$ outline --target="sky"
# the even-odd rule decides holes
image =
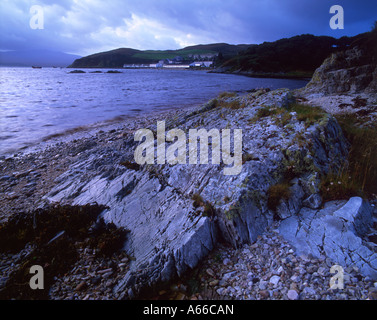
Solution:
[[[377,0],[371,0],[64,0],[58,1],[36,0],[0,0],[0,51],[45,49],[77,54],[82,56],[123,47],[145,50],[150,49],[156,50],[177,49],[191,45],[223,42],[231,44],[257,44],[303,34],[326,35],[338,38],[345,35],[350,36],[371,30],[372,24],[377,18]],[[332,5],[341,5],[344,11],[344,29],[331,29],[329,22],[333,14],[329,14]],[[35,5],[39,6],[39,11],[29,11]]]

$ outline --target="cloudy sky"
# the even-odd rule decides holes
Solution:
[[[140,49],[178,49],[189,45],[222,42],[234,44],[248,44],[264,42],[306,33],[317,35],[329,35],[337,38],[346,35],[352,36],[370,30],[373,22],[377,17],[377,0],[371,0],[104,0],[63,0],[59,1],[35,0],[0,0],[0,50],[48,49],[83,55],[124,47]],[[329,23],[331,16],[329,10],[332,5],[341,5],[344,10],[344,30],[331,30]],[[34,18],[34,23],[41,22],[35,19],[35,12],[29,12],[32,5],[39,5],[43,12],[43,29],[32,29],[29,21]]]

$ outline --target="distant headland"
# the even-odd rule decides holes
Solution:
[[[191,68],[211,68],[211,72],[232,73],[258,77],[305,78],[310,78],[326,57],[333,53],[343,50],[359,39],[365,37],[365,33],[352,37],[343,37],[338,39],[327,36],[316,36],[308,34],[304,34],[271,42],[265,42],[261,44],[245,44],[233,45],[225,43],[219,43],[191,46],[176,50],[138,50],[130,48],[121,48],[94,54],[77,59],[67,67],[74,68]]]

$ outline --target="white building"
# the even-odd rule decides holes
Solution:
[[[211,66],[213,63],[213,61],[196,61],[192,63],[191,62],[190,67],[207,67],[207,68]]]
[[[161,63],[156,63],[154,64],[150,64],[149,67],[152,68],[163,68],[164,65]]]
[[[170,64],[166,65],[163,65],[164,68],[171,69],[187,69],[191,66],[190,65],[182,64]]]

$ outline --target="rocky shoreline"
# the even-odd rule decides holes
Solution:
[[[303,72],[305,73],[296,72],[282,73],[284,72],[279,73],[259,72],[248,71],[236,70],[233,71],[229,68],[219,67],[209,71],[207,72],[211,73],[230,74],[243,76],[255,78],[267,78],[286,79],[309,80],[311,79],[312,75],[311,73]]]
[[[62,135],[58,135],[29,148],[22,150],[11,155],[6,155],[0,156],[1,178],[0,176],[1,192],[5,195],[0,200],[0,222],[6,221],[9,215],[27,209],[32,210],[37,208],[40,200],[53,186],[55,178],[67,169],[77,158],[82,152],[91,148],[97,145],[104,147],[113,141],[118,140],[127,134],[132,134],[139,128],[147,127],[157,121],[176,116],[181,110],[177,109],[150,113],[147,115],[142,115],[125,120],[120,123],[111,124],[98,128],[94,128]],[[188,106],[187,110],[193,109]]]
[[[113,127],[50,141],[32,152],[0,157],[0,299],[112,300],[135,299],[188,299],[195,300],[220,299],[257,300],[373,300],[377,299],[377,159],[374,151],[377,147],[377,71],[375,58],[371,50],[375,34],[375,30],[370,36],[344,51],[333,54],[317,69],[308,85],[303,89],[254,90],[242,95],[226,92],[199,107],[170,111],[129,119]],[[44,291],[31,290],[28,285],[28,270],[34,262],[46,269],[46,287]],[[138,163],[134,151],[141,146],[145,146],[139,157],[157,156],[157,162]],[[200,131],[207,142],[205,148],[188,133]],[[142,128],[145,141],[134,139],[135,131]],[[235,174],[224,174],[237,165],[240,170]],[[224,154],[216,158],[220,147],[220,132]]]
[[[290,245],[279,232],[279,224],[277,223],[272,226],[252,244],[244,246],[236,250],[223,246],[215,250],[211,255],[201,266],[200,277],[203,291],[195,297],[203,298],[253,300],[355,300],[376,299],[377,289],[376,282],[369,278],[361,275],[358,268],[354,267],[345,268],[344,289],[331,289],[330,280],[335,275],[330,273],[331,267],[337,265],[335,261],[325,256],[315,258],[309,255],[298,255],[295,248]]]
[[[116,124],[82,133],[59,137],[45,142],[39,146],[35,146],[28,152],[17,153],[12,156],[3,156],[0,160],[0,191],[2,195],[0,199],[0,222],[4,227],[11,217],[21,212],[31,212],[46,206],[46,201],[42,198],[57,184],[56,179],[72,165],[83,152],[97,146],[104,148],[115,141],[120,141],[126,134],[132,134],[138,128],[146,127],[160,120],[175,116],[182,110],[169,110],[166,111],[133,118],[124,121],[120,124]],[[50,288],[49,299],[115,299],[111,292],[113,286],[127,271],[130,258],[124,251],[114,253],[111,257],[97,257],[98,250],[87,247],[78,248],[79,257],[70,272],[60,276]],[[5,288],[8,280],[17,270],[24,259],[30,255],[37,246],[28,243],[24,249],[16,253],[8,252],[0,252],[0,292]],[[89,290],[90,294],[82,295]],[[94,284],[94,291],[90,290]]]
[[[141,256],[135,255],[135,249],[116,252],[110,257],[98,257],[95,249],[87,247],[78,248],[79,257],[68,272],[54,278],[49,294],[49,299],[131,299],[135,298],[164,299],[375,299],[377,294],[377,280],[362,274],[359,267],[345,266],[345,290],[329,289],[330,269],[337,262],[324,255],[317,257],[296,254],[296,249],[281,236],[279,229],[280,219],[267,218],[269,222],[255,234],[245,235],[239,228],[241,220],[235,225],[228,225],[229,219],[200,216],[203,212],[199,205],[193,219],[203,226],[220,225],[222,235],[203,255],[192,267],[184,267],[179,277],[172,270],[167,279],[168,285],[161,283],[147,296],[124,280],[132,274],[148,280],[152,274],[148,271],[152,265],[137,263]],[[42,150],[33,153],[2,158],[1,163],[0,191],[4,196],[0,199],[1,222],[5,223],[10,216],[18,212],[30,211],[43,207],[63,191],[61,199],[64,204],[81,204],[92,202],[87,199],[83,202],[74,199],[86,189],[81,183],[91,181],[99,173],[111,181],[124,174],[136,177],[133,168],[114,166],[114,163],[128,163],[130,156],[125,148],[129,148],[135,129],[153,127],[157,120],[171,119],[172,123],[196,127],[196,121],[205,127],[216,119],[230,120],[243,127],[242,121],[247,121],[249,127],[260,131],[261,125],[267,137],[259,136],[260,141],[270,141],[257,149],[246,144],[246,149],[260,152],[243,160],[257,165],[264,152],[269,155],[274,153],[274,145],[288,143],[299,132],[305,135],[312,125],[314,129],[321,120],[326,127],[329,118],[322,118],[301,128],[297,113],[285,118],[286,112],[280,114],[279,108],[287,108],[295,93],[288,90],[258,90],[243,96],[232,95],[217,100],[218,105],[212,101],[201,107],[188,110],[176,110],[162,114],[134,119],[108,131],[100,130],[92,135],[50,145]],[[27,246],[17,254],[0,253],[0,290],[6,286],[9,278],[33,248]],[[304,180],[293,184],[293,202],[282,203],[277,212],[283,220],[295,214],[302,205],[297,205],[313,194],[305,192]],[[76,174],[79,179],[67,198],[65,181],[74,181]],[[229,199],[215,204],[218,217],[222,215],[219,205],[228,206]],[[285,136],[279,125],[283,120],[285,128],[291,128],[290,135]],[[89,161],[101,159],[105,154],[107,158],[105,163]],[[299,169],[310,173],[310,163]],[[157,171],[151,177],[157,176],[159,183],[164,183]],[[174,172],[165,171],[164,175],[167,180]],[[202,189],[202,196],[208,199],[212,197]],[[376,217],[375,199],[370,199]],[[244,183],[243,188],[248,186],[244,176],[240,181]],[[272,214],[271,210],[264,208],[264,214]],[[303,164],[297,158],[295,167]],[[162,273],[166,266],[162,260]],[[83,160],[88,171],[83,170]],[[222,197],[232,198],[222,192]],[[186,200],[192,206],[192,198]],[[249,238],[246,244],[242,237]],[[341,144],[338,152],[343,153]],[[173,170],[168,167],[161,170]],[[278,138],[283,133],[284,139]],[[252,198],[255,204],[255,193]],[[326,131],[320,131],[327,136]],[[197,185],[193,190],[199,190]]]

